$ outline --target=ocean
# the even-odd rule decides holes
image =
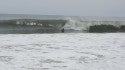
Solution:
[[[65,33],[63,32],[68,33],[82,33],[91,32],[90,29],[93,26],[98,25],[96,26],[100,27],[100,25],[106,25],[106,27],[102,29],[108,28],[106,29],[115,28],[119,29],[113,32],[117,32],[121,31],[123,32],[125,31],[124,27],[125,23],[125,18],[123,17],[93,17],[77,16],[68,16],[52,15],[34,15],[28,14],[30,15],[26,14],[0,14],[0,33],[2,34],[6,33],[5,34],[13,33],[12,34],[16,33],[23,34],[42,33],[62,33],[60,32]],[[111,27],[107,28],[109,26],[107,25],[112,25]],[[107,32],[110,30],[105,30],[105,32]],[[101,29],[97,29],[95,30],[99,30]],[[63,30],[65,31],[62,31]]]

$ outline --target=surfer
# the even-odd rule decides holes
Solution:
[[[63,33],[65,32],[64,28],[60,31]]]

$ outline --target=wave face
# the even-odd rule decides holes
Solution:
[[[44,20],[30,19],[15,19],[11,20],[0,20],[0,33],[3,34],[25,34],[40,33],[59,33],[62,31],[60,29],[65,25],[66,21],[62,20]]]

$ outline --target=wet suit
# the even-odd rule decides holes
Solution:
[[[65,30],[64,31],[64,27],[61,31],[62,31],[63,34]]]

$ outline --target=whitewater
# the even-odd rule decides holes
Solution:
[[[57,34],[0,34],[0,70],[125,70],[125,33],[59,33]]]

